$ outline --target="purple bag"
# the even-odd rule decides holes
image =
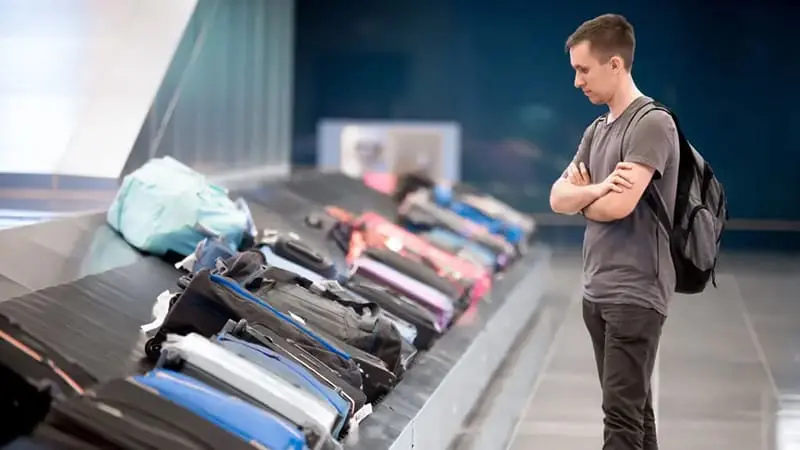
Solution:
[[[357,273],[376,282],[399,292],[417,302],[436,316],[437,324],[444,329],[448,327],[454,315],[454,309],[453,300],[445,294],[438,290],[393,268],[375,260],[363,256],[356,261]]]

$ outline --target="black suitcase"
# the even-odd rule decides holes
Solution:
[[[457,285],[442,277],[438,274],[435,267],[424,262],[424,258],[422,258],[423,264],[418,263],[413,260],[402,255],[387,249],[373,248],[367,248],[364,253],[364,256],[375,260],[417,280],[443,293],[453,300],[458,301],[465,293],[466,289],[462,286]]]
[[[413,344],[419,350],[428,350],[442,334],[443,330],[438,324],[435,316],[429,311],[413,300],[389,288],[376,283],[361,275],[356,274],[345,284],[346,288],[363,297],[378,304],[381,308],[414,326],[418,332]]]
[[[367,404],[367,399],[361,389],[355,387],[342,378],[340,374],[333,370],[301,346],[290,339],[286,339],[268,328],[260,325],[250,326],[246,320],[235,322],[229,319],[222,331],[228,333],[232,336],[242,340],[263,346],[275,352],[290,358],[303,367],[318,380],[340,394],[351,403],[353,415]]]
[[[98,386],[86,395],[55,403],[44,423],[31,434],[31,441],[55,445],[59,448],[144,450],[160,449],[181,450],[230,449],[253,450],[259,448],[216,426],[212,423],[129,379],[116,379]]]
[[[28,433],[44,418],[53,399],[66,397],[82,393],[85,387],[95,383],[96,379],[79,366],[59,355],[56,351],[35,339],[5,316],[0,316],[0,413],[7,418],[0,430],[0,445],[7,443],[19,436]]]
[[[385,286],[380,285],[358,274],[353,274],[342,281],[343,285],[367,301],[375,303],[387,312],[414,326],[417,330],[417,337],[414,342],[414,346],[419,350],[428,350],[433,342],[442,332],[436,321],[435,317],[430,312],[413,300]],[[338,221],[323,211],[310,213],[306,218],[308,228],[307,233],[319,233],[319,238],[333,244],[340,249],[342,255],[346,254],[350,239],[351,227],[347,224]],[[312,266],[307,266],[299,262],[297,263],[325,277]],[[396,260],[391,255],[381,260]],[[444,280],[433,274],[438,283]],[[403,264],[410,262],[404,258]],[[426,270],[425,275],[431,274]]]
[[[230,258],[222,263],[221,268],[215,272],[235,281],[257,297],[267,302],[285,314],[299,315],[311,327],[349,345],[376,356],[382,360],[395,375],[400,376],[402,372],[402,338],[399,333],[383,315],[378,304],[360,301],[346,291],[336,282],[316,283],[287,270],[263,265],[264,257],[259,251],[247,251]]]
[[[276,230],[264,230],[259,240],[259,243],[267,246],[278,256],[310,270],[328,279],[339,279],[337,268],[331,259],[322,253],[313,248],[309,243],[301,239],[298,235],[292,236],[288,233],[283,233]]]
[[[235,282],[228,284],[212,282],[211,273],[207,270],[202,270],[191,277],[185,289],[172,303],[164,321],[154,335],[145,345],[145,352],[148,358],[154,362],[160,357],[161,345],[169,334],[185,335],[194,332],[210,338],[224,327],[228,320],[246,319],[252,325],[259,325],[297,343],[338,373],[349,383],[355,387],[361,388],[362,384],[361,374],[355,362],[347,357],[338,347],[319,338],[305,327],[273,309],[264,307],[234,287]]]
[[[337,372],[354,387],[362,387],[369,401],[373,401],[386,393],[397,382],[397,377],[379,358],[350,346],[317,329],[306,326],[298,316],[290,312],[282,312],[267,302],[242,288],[234,279],[212,274],[204,269],[194,276],[188,287],[177,300],[154,337],[147,342],[145,350],[149,358],[156,359],[160,354],[160,346],[169,333],[185,335],[193,331],[209,338],[222,329],[227,321],[245,319],[252,324],[257,324],[302,344],[311,353]]]

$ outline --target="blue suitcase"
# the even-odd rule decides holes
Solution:
[[[306,446],[304,438],[294,425],[287,423],[268,413],[244,401],[224,394],[192,378],[169,370],[156,369],[146,374],[134,377],[134,381],[156,391],[162,396],[246,441],[254,441],[268,449],[305,450]]]
[[[224,330],[213,338],[218,344],[230,351],[268,370],[283,379],[288,381],[331,405],[339,414],[335,429],[329,431],[335,437],[340,437],[345,428],[348,419],[352,411],[352,407],[341,395],[319,381],[302,366],[265,347],[244,341],[232,336]]]

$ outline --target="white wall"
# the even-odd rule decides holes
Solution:
[[[192,0],[0,0],[0,173],[25,173],[117,177],[121,171],[197,2]]]

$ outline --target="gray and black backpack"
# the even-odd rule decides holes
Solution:
[[[702,292],[710,280],[716,288],[715,270],[719,254],[722,234],[728,220],[727,200],[723,186],[714,174],[710,165],[690,143],[681,129],[676,115],[666,107],[656,102],[648,102],[633,115],[637,122],[648,113],[658,110],[667,112],[674,120],[678,134],[680,153],[680,157],[674,218],[671,222],[663,202],[657,194],[652,183],[645,192],[643,198],[655,213],[662,225],[669,234],[671,254],[676,272],[676,293],[693,294]]]

